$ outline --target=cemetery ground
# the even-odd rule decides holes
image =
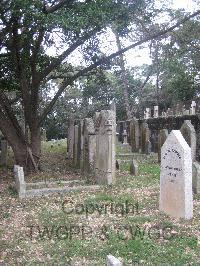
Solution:
[[[160,167],[151,157],[141,158],[139,162],[139,176],[130,176],[128,163],[124,163],[121,170],[117,171],[116,184],[112,186],[102,186],[96,191],[79,191],[62,194],[57,194],[41,197],[19,199],[14,188],[14,180],[11,167],[13,158],[10,152],[8,169],[0,168],[0,263],[8,265],[105,265],[106,257],[109,253],[123,260],[124,265],[200,265],[199,243],[200,239],[199,225],[200,215],[200,195],[194,195],[194,216],[192,220],[179,220],[173,219],[159,212],[159,189]],[[73,169],[66,159],[66,141],[63,140],[53,144],[51,142],[43,143],[43,152],[41,174],[27,177],[26,181],[32,182],[42,180],[60,179],[81,180],[86,183],[78,169]]]

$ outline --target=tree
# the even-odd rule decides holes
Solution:
[[[144,11],[148,9],[148,4],[153,1],[123,1],[99,0],[93,1],[87,0],[83,1],[75,0],[48,0],[44,1],[40,0],[2,0],[0,7],[0,62],[2,67],[0,74],[0,128],[12,147],[15,157],[16,163],[24,167],[28,171],[33,170],[37,171],[40,157],[40,128],[43,124],[47,116],[62,93],[80,77],[86,75],[99,66],[109,62],[113,58],[130,49],[159,36],[166,34],[168,30],[172,30],[184,22],[200,13],[200,11],[185,18],[170,28],[165,28],[132,44],[121,50],[106,57],[99,48],[100,37],[99,34],[104,32],[106,28],[115,22],[132,16],[136,16],[140,13],[145,15]],[[41,92],[50,81],[61,77],[63,81],[52,99],[42,110],[40,103],[42,93]],[[86,60],[87,65],[82,67],[74,67],[67,61],[70,55],[80,47]],[[57,56],[49,56],[46,52],[47,48],[58,45],[54,37],[55,35],[62,40],[61,44],[63,51]],[[20,125],[18,116],[15,111],[20,105],[23,113],[19,114],[24,118],[26,128],[30,130],[30,141]],[[127,29],[130,20],[126,19],[123,28]],[[64,73],[62,62],[65,62]]]

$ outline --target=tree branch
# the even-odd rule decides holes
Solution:
[[[57,58],[43,71],[44,72],[40,74],[40,81],[41,81],[50,73],[68,56],[76,49],[81,45],[85,43],[84,42],[93,36],[93,35],[99,31],[99,28],[96,28],[91,31],[86,33],[86,34],[81,37],[66,50]]]
[[[49,7],[50,6],[44,6],[44,11],[42,11],[46,14],[52,13],[56,11],[64,6],[69,6],[69,4],[70,4],[74,1],[72,0],[61,0],[61,1],[53,6]]]
[[[72,84],[76,79],[85,74],[88,73],[95,68],[102,64],[107,62],[125,52],[138,46],[151,40],[165,35],[179,26],[186,22],[190,19],[200,14],[200,10],[199,10],[194,13],[186,17],[179,21],[174,25],[168,28],[151,35],[143,39],[116,52],[106,57],[103,57],[99,60],[87,67],[86,67],[79,71],[73,76],[65,80],[58,90],[54,97],[46,108],[40,118],[39,125],[40,126],[41,126],[44,120],[53,107],[59,97],[63,92],[66,88],[68,86]]]

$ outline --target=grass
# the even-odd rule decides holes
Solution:
[[[200,199],[199,195],[194,196],[194,217],[191,221],[173,219],[159,212],[158,206],[159,198],[159,180],[160,168],[158,164],[149,162],[148,158],[139,162],[139,176],[131,176],[126,167],[117,172],[117,183],[112,186],[104,186],[98,191],[71,192],[64,195],[58,194],[40,198],[19,200],[13,188],[14,182],[10,170],[0,169],[1,194],[0,203],[0,261],[7,265],[94,265],[98,266],[106,265],[106,255],[111,254],[122,259],[125,266],[136,265],[200,265],[199,239]],[[43,143],[43,171],[40,175],[32,176],[33,180],[40,180],[44,178],[54,178],[76,179],[81,178],[80,173],[71,168],[70,162],[66,161],[66,145],[64,141],[59,144]],[[138,203],[138,212],[126,212],[126,203],[134,205]]]

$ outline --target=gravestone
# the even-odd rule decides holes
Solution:
[[[150,108],[146,108],[145,117],[145,119],[149,119],[151,116],[151,112]]]
[[[0,141],[1,148],[0,161],[0,166],[7,166],[8,149],[8,147],[7,140],[3,139]]]
[[[123,135],[123,145],[128,145],[127,138],[127,132],[128,131],[124,130]]]
[[[95,167],[96,146],[96,137],[95,132],[94,123],[92,118],[86,118],[85,120],[84,118],[83,129],[83,172],[86,174],[90,174],[94,173]]]
[[[193,162],[193,178],[192,185],[193,191],[195,194],[199,194],[200,192],[200,163],[198,162]]]
[[[158,142],[158,162],[162,161],[161,160],[161,149],[166,140],[168,136],[168,131],[167,129],[163,129],[159,131]]]
[[[117,170],[121,170],[121,161],[122,160],[118,159],[116,161],[116,168]]]
[[[78,123],[78,136],[77,151],[77,166],[78,168],[82,168],[83,166],[82,167],[83,159],[83,120],[80,120]]]
[[[139,150],[139,138],[140,136],[139,123],[137,119],[132,119],[130,123],[130,134],[131,142],[132,152],[138,152]]]
[[[192,160],[194,161],[196,157],[196,133],[193,125],[191,124],[190,120],[185,120],[180,130],[181,132],[181,133],[188,144],[191,148]]]
[[[69,121],[68,133],[67,140],[67,158],[69,159],[73,159],[73,154],[74,138],[74,120],[71,118]]]
[[[116,105],[114,100],[113,100],[110,105],[110,110],[116,113]]]
[[[193,100],[191,104],[190,113],[191,115],[195,115],[196,111],[196,102],[194,101]]]
[[[75,125],[74,128],[74,139],[73,154],[73,164],[76,168],[77,167],[78,159],[78,125]]]
[[[41,141],[42,141],[46,142],[47,138],[46,140],[46,129],[42,128],[41,129]]]
[[[147,154],[149,153],[149,147],[150,135],[150,131],[147,123],[143,122],[145,123],[142,123],[141,130],[141,145],[142,153]]]
[[[136,176],[137,176],[139,171],[138,170],[138,165],[137,161],[133,159],[131,162],[130,169],[130,174]]]
[[[191,219],[193,216],[193,206],[192,183],[192,166],[191,149],[183,137],[179,130],[172,130],[167,139],[162,147],[161,152],[161,163],[160,186],[160,198],[159,209],[168,215],[175,218],[180,218]]]
[[[24,174],[23,167],[21,167],[17,165],[15,165],[14,168],[14,174],[16,186],[17,191],[19,195],[19,198],[24,198],[26,194],[26,184],[24,178]]]
[[[120,262],[120,260],[115,257],[111,255],[108,255],[107,258],[107,263],[106,261],[107,265],[108,266],[123,266],[122,262]]]
[[[158,106],[154,106],[154,118],[157,118],[159,115],[158,111],[159,112],[158,110]]]
[[[96,150],[95,171],[95,175],[99,184],[107,184],[109,185],[115,182],[115,169],[116,165],[115,154],[115,149],[116,127],[116,116],[115,112],[108,110],[102,110],[97,118],[95,122],[96,144]]]

